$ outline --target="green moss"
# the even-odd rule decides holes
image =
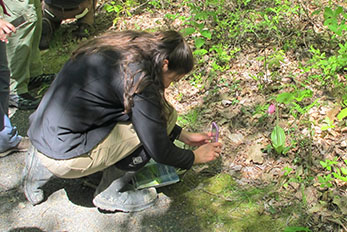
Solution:
[[[181,183],[170,187],[169,192],[170,197],[174,199],[173,207],[178,207],[184,210],[187,214],[182,223],[191,223],[191,221],[196,221],[199,223],[198,227],[205,231],[258,231],[256,232],[282,231],[286,226],[286,221],[289,216],[295,209],[286,209],[285,213],[274,209],[273,213],[265,212],[263,199],[275,186],[265,186],[260,188],[252,187],[246,188],[237,184],[233,178],[227,174],[219,174],[209,177],[190,172],[184,176]]]

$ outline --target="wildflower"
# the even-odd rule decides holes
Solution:
[[[274,113],[276,108],[274,104],[271,104],[268,109],[268,114],[273,114]]]

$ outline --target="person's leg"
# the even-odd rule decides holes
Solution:
[[[138,146],[136,150],[119,161],[112,166],[103,171],[102,179],[96,190],[93,201],[94,205],[101,209],[110,211],[119,210],[129,212],[139,211],[152,206],[157,198],[156,189],[152,187],[147,189],[137,190],[133,189],[129,191],[128,186],[129,181],[133,178],[137,171],[141,169],[150,159],[150,157],[142,146]],[[177,112],[173,107],[170,115],[169,115],[167,128],[168,134],[171,134],[175,126],[177,118]],[[125,174],[119,177],[119,171],[116,170],[124,170]]]
[[[21,142],[22,138],[18,133],[17,129],[11,125],[10,119],[9,119],[7,115],[3,115],[3,119],[0,119],[1,120],[3,120],[4,126],[4,127],[0,132],[0,157],[3,157],[15,151],[19,151],[19,149],[12,150],[12,148],[16,148],[19,144]]]
[[[16,147],[20,142],[22,138],[18,134],[16,128],[12,126],[8,117],[8,107],[9,93],[10,75],[9,70],[7,65],[7,61],[5,43],[0,42],[0,157],[7,155],[10,152],[9,149]]]
[[[39,152],[35,148],[27,154],[29,162],[26,162],[26,166],[24,176],[26,180],[24,184],[25,193],[29,201],[35,204],[40,203],[43,199],[43,192],[39,188],[45,184],[53,175],[63,178],[77,178],[89,175],[99,171],[104,171],[102,180],[97,189],[94,204],[99,208],[106,210],[136,211],[144,209],[151,206],[156,199],[156,192],[154,188],[140,191],[126,191],[122,192],[137,170],[127,171],[116,168],[115,164],[126,157],[136,157],[144,155],[143,149],[131,123],[118,123],[107,137],[90,152],[75,158],[64,160],[57,160],[50,158]],[[168,123],[168,134],[173,128],[174,122]],[[141,168],[149,159],[144,158],[143,161],[137,168]],[[36,202],[31,201],[32,195],[35,195]],[[175,116],[170,118],[175,121],[177,117],[174,111]],[[118,203],[123,201],[123,204]]]
[[[37,17],[37,20],[35,28],[33,32],[32,39],[33,37],[32,42],[30,47],[31,53],[30,51],[29,61],[30,61],[29,65],[29,69],[30,77],[35,77],[43,74],[43,70],[40,51],[39,48],[39,43],[41,38],[42,28],[42,13],[41,4],[40,0],[30,0],[30,4],[33,4],[34,6]]]
[[[6,53],[6,46],[4,42],[0,42],[0,118],[1,119],[5,118],[3,116],[8,114],[8,107],[9,93],[10,77],[10,73],[8,67]],[[4,129],[4,121],[0,120],[0,130]]]
[[[44,200],[44,195],[43,190],[40,188],[49,181],[49,180],[55,176],[41,163],[38,157],[37,153],[37,149],[32,145],[25,157],[25,166],[22,174],[24,194],[28,200],[32,205],[36,205],[40,203]]]
[[[11,75],[11,87],[10,104],[19,108],[26,109],[35,109],[40,101],[31,96],[28,92],[28,85],[30,76],[32,44],[34,39],[34,34],[38,21],[33,0],[26,0],[22,1],[16,0],[3,0],[9,12],[10,16],[4,16],[6,20],[10,22],[15,19],[23,15],[27,21],[20,27],[16,29],[18,30],[8,38],[9,42],[6,47],[8,63]]]
[[[82,17],[79,20],[80,23],[84,23],[89,25],[93,25],[94,24],[95,16],[95,10],[97,2],[97,0],[87,0],[83,2],[80,7],[88,9],[88,12]]]

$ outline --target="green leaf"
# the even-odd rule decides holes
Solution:
[[[285,143],[285,133],[283,129],[280,126],[276,125],[273,130],[271,134],[271,138],[272,144],[275,149],[277,153],[282,153],[283,149],[284,151]]]
[[[210,31],[206,30],[205,30],[201,32],[201,35],[206,38],[211,39],[212,37],[212,33]]]
[[[205,54],[209,52],[205,49],[197,49],[199,50],[195,50],[193,53],[194,55],[201,56],[205,55]]]
[[[347,116],[347,108],[346,108],[342,110],[341,111],[337,116],[338,120],[341,120]]]
[[[300,102],[305,98],[312,97],[313,92],[310,90],[300,90],[302,91],[297,91],[295,99],[296,100]]]
[[[333,10],[331,8],[327,7],[325,7],[324,16],[325,18],[329,17],[333,17],[334,15]]]
[[[322,9],[318,9],[318,10],[313,11],[311,15],[313,16],[316,15],[320,14],[321,10]]]
[[[184,36],[187,36],[192,34],[196,32],[196,29],[192,27],[189,27],[184,29],[183,28],[182,32]]]
[[[195,44],[196,48],[201,48],[205,43],[205,39],[203,38],[196,38],[195,40]]]
[[[341,167],[341,171],[343,175],[347,176],[347,168],[345,168]]]
[[[322,161],[320,161],[320,163],[324,169],[327,165],[326,162]]]
[[[293,101],[294,99],[294,97],[292,93],[285,92],[280,94],[276,97],[276,100],[278,103],[282,103],[287,104]]]

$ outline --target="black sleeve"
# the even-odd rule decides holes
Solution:
[[[173,142],[177,139],[178,139],[181,133],[182,129],[180,126],[176,125],[175,126],[169,136],[171,141]]]
[[[148,86],[143,92],[134,96],[134,104],[132,110],[132,122],[140,140],[145,149],[151,157],[157,162],[185,169],[189,169],[193,165],[194,159],[194,155],[191,150],[181,149],[174,145],[167,133],[166,125],[161,118],[160,103],[159,101],[151,91],[151,86]],[[178,136],[181,131],[180,127],[176,126],[173,132]]]

